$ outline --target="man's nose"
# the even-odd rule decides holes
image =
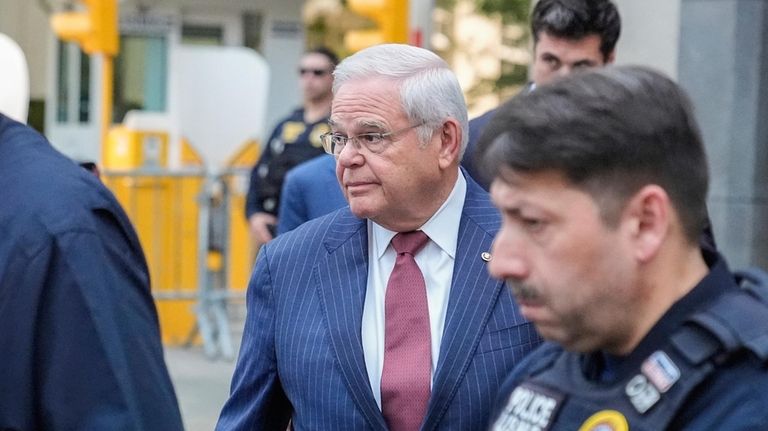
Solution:
[[[564,64],[559,68],[557,72],[556,72],[558,77],[561,78],[565,77],[569,75],[573,72],[573,67],[570,65],[566,65]]]
[[[339,154],[338,153],[337,161],[340,165],[346,168],[361,164],[363,163],[364,159],[358,148],[352,140],[349,140],[344,146]]]
[[[492,256],[488,266],[489,273],[495,278],[502,280],[510,279],[519,280],[523,280],[529,276],[530,272],[530,266],[523,249],[523,245],[519,241],[515,241],[511,234],[498,235],[494,241],[491,254]]]

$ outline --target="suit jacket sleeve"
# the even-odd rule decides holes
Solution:
[[[282,389],[278,376],[274,337],[275,333],[275,303],[268,263],[269,245],[264,245],[259,254],[247,294],[247,315],[238,362],[233,376],[230,393],[230,397],[223,407],[216,429],[221,431],[254,430],[269,430],[284,431],[287,427],[291,413],[291,406]]]
[[[103,209],[92,212],[93,218],[84,220],[81,228],[74,227],[30,238],[13,255],[9,264],[19,269],[0,281],[24,288],[13,301],[17,334],[10,367],[17,372],[8,380],[20,379],[19,386],[10,393],[0,396],[0,406],[9,406],[4,397],[11,395],[11,404],[21,408],[0,409],[0,428],[19,429],[102,429],[183,430],[176,398],[164,361],[156,313],[149,289],[146,267],[136,243],[130,244],[131,234],[124,231],[112,212]]]

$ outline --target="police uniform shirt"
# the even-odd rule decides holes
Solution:
[[[328,116],[311,123],[305,123],[304,118],[304,108],[299,108],[277,125],[263,147],[259,161],[252,170],[246,204],[246,217],[258,212],[264,212],[276,215],[280,204],[280,195],[285,176],[289,170],[301,163],[325,153],[322,146],[320,136],[330,130],[328,123]]]
[[[551,364],[564,353],[562,348],[549,341],[527,357],[501,387],[491,425],[491,430],[526,429],[625,431],[629,429],[663,429],[658,427],[640,428],[633,426],[634,418],[642,418],[642,409],[665,409],[665,399],[662,393],[659,399],[644,400],[627,400],[627,405],[635,407],[621,412],[612,409],[596,410],[592,416],[580,421],[562,417],[561,411],[568,411],[569,395],[564,395],[573,387],[600,387],[619,383],[624,388],[625,382],[640,374],[642,369],[662,346],[667,345],[669,338],[694,311],[705,308],[726,292],[739,289],[725,262],[718,254],[704,250],[703,254],[710,270],[707,276],[691,291],[671,307],[644,338],[630,355],[622,357],[602,353],[578,354],[580,370],[571,375],[565,374],[560,380],[566,389],[552,388],[550,393],[537,394],[535,390],[528,394],[525,389],[518,390],[518,398],[527,394],[532,402],[549,407],[545,411],[537,406],[536,415],[518,406],[518,413],[523,411],[523,417],[536,419],[536,423],[528,424],[506,418],[512,409],[512,395],[518,386],[525,385],[529,375],[547,371],[540,364]],[[749,357],[746,352],[744,357],[730,360],[720,366],[689,394],[679,410],[672,413],[672,420],[665,429],[676,430],[706,430],[710,429],[745,430],[768,430],[768,372],[765,364],[760,365],[756,357]],[[686,375],[676,376],[681,382]],[[669,358],[661,358],[662,366]],[[669,384],[676,384],[676,380],[669,380]],[[621,394],[629,398],[626,390]]]

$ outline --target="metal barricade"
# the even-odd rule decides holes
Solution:
[[[207,356],[231,359],[235,356],[226,304],[233,300],[243,301],[253,255],[242,214],[242,196],[232,194],[235,182],[241,181],[242,171],[232,170],[215,177],[206,175],[204,169],[167,170],[159,168],[120,171],[106,170],[103,174],[103,180],[119,200],[134,225],[142,245],[148,263],[152,284],[152,292],[157,304],[163,342],[169,345],[188,345],[201,343]]]
[[[202,159],[189,143],[182,139],[180,158],[182,168],[168,169],[168,134],[162,131],[140,131],[122,127],[117,127],[110,131],[102,178],[122,205],[135,227],[149,267],[153,295],[156,301],[163,343],[167,345],[186,345],[201,344],[207,356],[231,359],[235,356],[228,314],[228,304],[236,300],[242,303],[254,256],[246,222],[243,215],[250,167],[258,156],[260,146],[254,141],[247,141],[234,156],[224,171],[213,176],[205,167]]]

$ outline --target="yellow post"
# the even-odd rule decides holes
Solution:
[[[102,61],[102,98],[101,121],[101,131],[100,135],[101,143],[101,163],[103,167],[108,152],[107,143],[107,135],[112,123],[113,101],[114,71],[114,59],[112,55],[104,53],[101,55]]]
[[[63,40],[78,43],[84,51],[89,54],[104,53],[112,56],[116,55],[119,49],[118,30],[117,0],[79,0],[81,7],[79,11],[70,11],[57,13],[52,16],[50,22],[55,34]]]
[[[348,0],[347,4],[350,10],[372,20],[377,28],[370,30],[356,30],[348,31],[344,40],[346,48],[354,52],[373,45],[383,43],[406,43],[408,39],[409,17],[409,0]]]

